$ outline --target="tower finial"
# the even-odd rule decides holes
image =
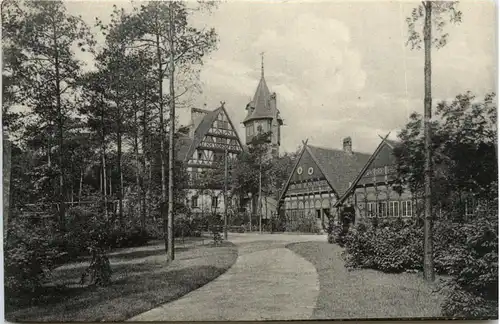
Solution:
[[[262,52],[260,53],[261,57],[261,76],[263,79],[264,75],[264,52]]]

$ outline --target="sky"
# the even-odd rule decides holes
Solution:
[[[399,129],[404,126],[411,112],[423,112],[424,77],[423,72],[424,60],[423,51],[415,51],[405,46],[407,31],[405,19],[420,2],[368,1],[245,1],[227,0],[220,3],[216,11],[196,18],[195,25],[215,28],[219,37],[218,49],[205,58],[200,77],[201,93],[194,95],[193,107],[215,109],[223,101],[234,124],[239,126],[240,137],[244,141],[244,131],[241,123],[246,114],[245,107],[253,96],[260,78],[261,60],[260,52],[264,52],[265,79],[272,93],[276,91],[279,110],[283,119],[281,151],[293,152],[308,138],[310,144],[332,148],[341,148],[343,138],[351,136],[354,151],[372,153],[380,141],[379,137],[391,132],[390,138],[395,138]],[[458,5],[464,16],[460,25],[448,25],[445,31],[449,33],[449,41],[446,47],[432,51],[432,87],[434,104],[442,100],[449,100],[466,91],[471,91],[479,97],[496,90],[497,57],[496,48],[496,10],[494,1],[463,1]],[[72,1],[67,3],[68,11],[83,18],[92,26],[96,16],[105,21],[111,12],[113,4],[126,8],[132,8],[129,2],[99,1]],[[189,108],[179,109],[180,124],[189,124]]]

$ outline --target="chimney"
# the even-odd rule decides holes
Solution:
[[[191,108],[191,127],[190,136],[193,136],[194,132],[205,116],[208,112],[207,110],[195,108]],[[206,106],[207,105],[203,106],[206,107]]]
[[[352,154],[352,141],[351,137],[348,137],[343,139],[343,149],[345,153]]]

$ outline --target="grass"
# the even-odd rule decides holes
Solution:
[[[223,273],[233,265],[238,256],[237,247],[228,242],[214,248],[208,239],[204,241],[196,241],[191,244],[177,244],[176,249],[176,259],[170,264],[166,265],[164,246],[161,242],[144,247],[124,249],[110,253],[110,259],[113,273],[111,286],[105,287],[91,287],[78,285],[79,278],[88,263],[72,263],[55,270],[50,285],[45,286],[35,305],[6,312],[5,318],[10,321],[32,321],[51,322],[70,321],[75,322],[122,321],[165,303],[179,298],[211,281]]]
[[[441,296],[432,293],[434,286],[424,281],[420,275],[407,273],[397,274],[388,274],[373,270],[349,270],[345,268],[341,255],[343,249],[336,245],[324,242],[289,243],[288,248],[303,257],[314,265],[318,272],[320,284],[320,291],[313,315],[313,319],[379,319],[396,318],[400,319],[419,318],[434,318],[440,316]]]

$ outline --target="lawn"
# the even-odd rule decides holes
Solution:
[[[313,264],[318,272],[320,284],[320,291],[312,319],[370,319],[439,317],[441,297],[432,293],[434,286],[424,281],[421,275],[408,273],[396,274],[388,274],[373,270],[349,270],[345,268],[341,255],[343,249],[336,245],[325,242],[290,243],[287,247]]]
[[[166,265],[164,245],[159,241],[144,247],[124,249],[110,253],[110,259],[113,273],[111,286],[105,287],[87,287],[79,285],[79,277],[89,262],[71,263],[55,270],[50,285],[44,286],[44,293],[37,305],[7,312],[5,316],[8,321],[47,321],[51,322],[70,321],[75,322],[122,321],[165,303],[176,299],[208,283],[223,273],[234,264],[238,255],[237,247],[227,241],[215,248],[209,239],[185,242],[176,244],[176,259],[170,264]]]

